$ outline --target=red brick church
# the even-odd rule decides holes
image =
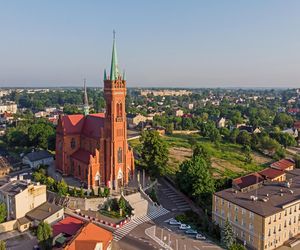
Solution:
[[[106,102],[106,113],[89,114],[88,99],[85,85],[84,90],[84,114],[66,115],[60,117],[56,131],[56,170],[67,176],[73,176],[85,184],[88,188],[106,185],[111,188],[117,189],[127,184],[134,171],[134,159],[132,149],[128,146],[127,139],[127,130],[125,106],[126,88],[126,84],[125,75],[121,76],[118,68],[116,47],[114,38],[113,46],[110,76],[108,76],[104,70],[104,94]]]

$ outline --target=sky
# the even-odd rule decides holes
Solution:
[[[82,86],[85,77],[89,86],[103,86],[103,71],[110,68],[112,41],[112,30],[116,30],[118,57],[120,70],[126,69],[127,85],[133,87],[300,87],[300,1],[280,0],[253,0],[249,1],[227,0],[142,0],[115,0],[111,1],[81,0],[0,0],[0,87],[9,86],[32,86],[36,87],[61,86]]]

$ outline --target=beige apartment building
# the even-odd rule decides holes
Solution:
[[[233,187],[228,189],[217,192],[213,195],[213,202],[212,211],[213,221],[222,227],[227,219],[230,222],[237,239],[241,240],[249,249],[269,250],[274,249],[282,245],[292,238],[300,233],[300,169],[293,169],[294,164],[290,161],[286,159],[278,162],[274,165],[260,172],[252,174],[233,180]],[[292,244],[298,244],[295,240]]]
[[[32,184],[29,183],[25,180],[14,180],[6,183],[0,187],[0,201],[6,203],[7,213],[8,217],[7,220],[18,219],[25,216],[28,212],[46,202],[46,185]]]

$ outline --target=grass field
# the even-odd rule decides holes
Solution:
[[[178,169],[181,162],[191,157],[192,153],[192,149],[190,141],[193,141],[202,144],[209,152],[211,154],[212,160],[213,175],[217,178],[234,178],[244,174],[262,169],[272,159],[255,152],[251,152],[252,162],[250,163],[246,163],[246,158],[241,145],[224,142],[221,143],[217,146],[205,138],[197,134],[191,135],[178,135],[164,136],[163,138],[169,146],[169,157],[168,174],[172,177]],[[134,147],[138,149],[140,146],[139,140],[134,140],[129,143]]]

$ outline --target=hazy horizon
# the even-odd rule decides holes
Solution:
[[[81,86],[85,77],[89,87],[103,87],[103,69],[110,70],[110,65],[113,28],[117,33],[117,47],[120,70],[126,69],[128,87],[227,88],[295,88],[300,86],[300,18],[299,13],[300,1],[261,1],[257,0],[240,2],[236,1],[198,1],[194,0],[186,1],[124,1],[116,0],[112,2],[71,0],[59,1],[18,0],[8,1],[0,0],[0,26],[1,30],[0,51],[0,87],[55,87],[61,84],[66,87],[71,86]]]

